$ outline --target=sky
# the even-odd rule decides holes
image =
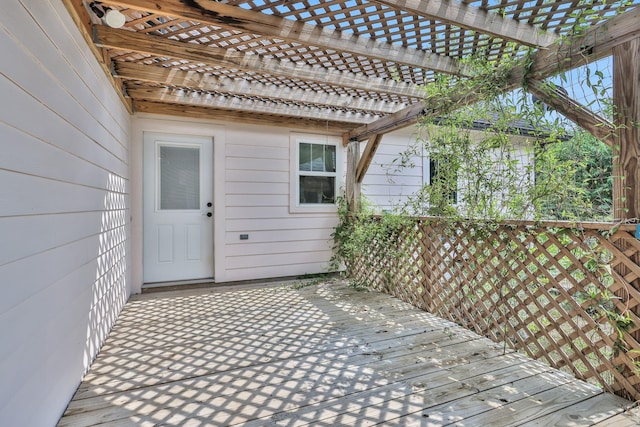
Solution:
[[[608,57],[587,65],[575,69],[554,77],[547,80],[566,89],[569,97],[578,102],[593,112],[605,118],[611,117],[612,87],[613,89],[612,74],[612,58]],[[570,121],[554,111],[547,112],[547,119],[552,120],[558,119],[567,123],[567,127],[572,128],[577,126]]]

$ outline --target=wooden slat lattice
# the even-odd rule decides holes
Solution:
[[[577,377],[599,385],[609,391],[634,400],[640,398],[640,319],[637,315],[640,311],[640,242],[635,237],[635,225],[590,224],[578,226],[567,223],[546,223],[514,222],[495,224],[445,223],[435,219],[417,219],[413,226],[375,239],[350,268],[350,273],[355,280],[396,296],[417,306],[543,361],[554,367],[573,373]]]

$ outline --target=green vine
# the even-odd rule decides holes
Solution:
[[[373,211],[364,199],[362,211],[356,213],[351,212],[344,197],[339,197],[337,201],[339,222],[332,234],[334,244],[332,257],[330,263],[330,268],[334,270],[354,271],[358,268],[380,269],[381,264],[393,265],[407,258],[416,236],[409,231],[415,226],[415,220],[409,216],[386,213],[382,215],[374,215]],[[390,268],[381,268],[385,281],[384,286],[388,289],[394,288],[394,279]],[[380,251],[378,256],[370,252],[377,247]],[[353,283],[354,287],[363,288],[363,283]]]

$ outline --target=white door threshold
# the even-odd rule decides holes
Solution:
[[[142,291],[145,292],[161,291],[168,290],[190,288],[198,288],[212,285],[216,284],[213,278],[208,278],[206,279],[200,279],[186,280],[176,281],[160,282],[144,283],[142,287]]]

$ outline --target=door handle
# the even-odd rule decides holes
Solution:
[[[207,212],[206,216],[208,217],[212,217],[212,213],[211,212]]]
[[[208,202],[207,205],[207,207],[212,207],[212,203],[210,202]]]

